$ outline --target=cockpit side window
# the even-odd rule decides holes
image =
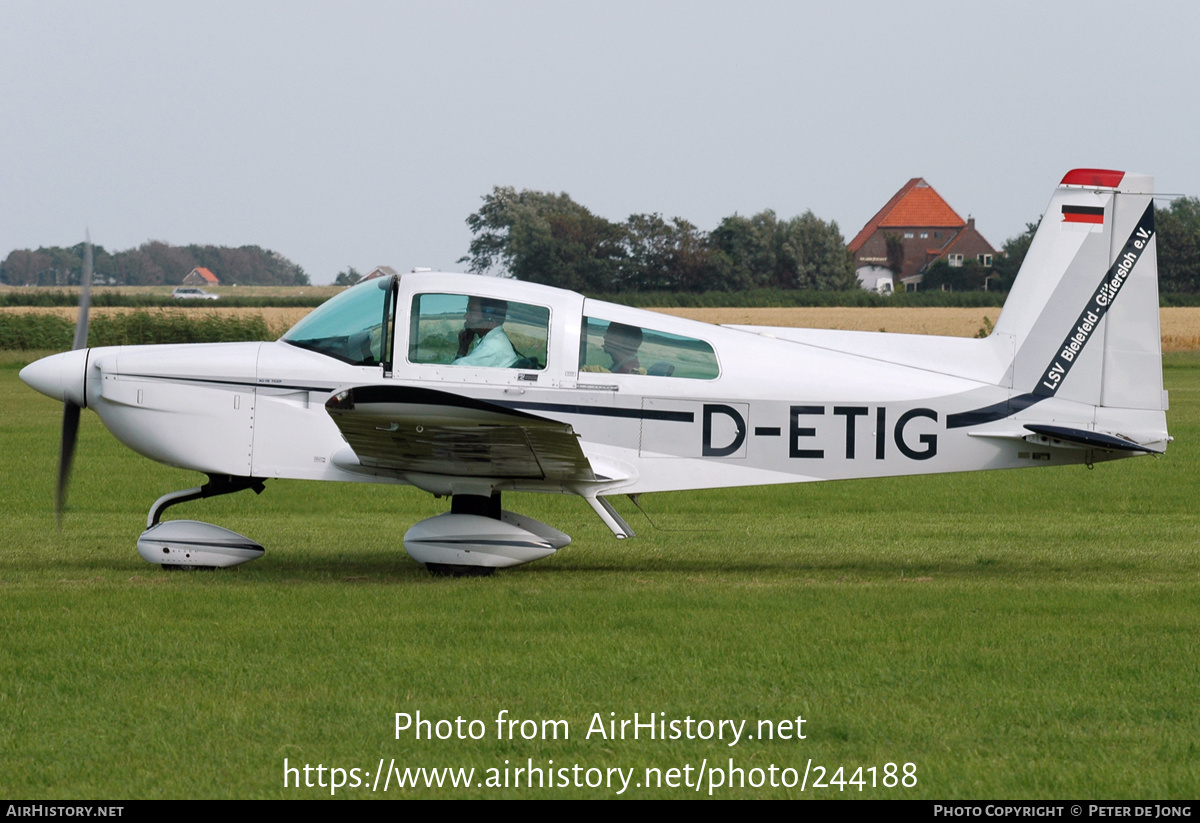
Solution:
[[[583,317],[579,372],[592,372],[700,379],[713,379],[719,376],[719,367],[713,348],[704,341],[661,331],[595,318]]]
[[[428,293],[413,296],[409,338],[408,359],[410,363],[530,370],[541,370],[546,367],[550,311],[547,307],[484,297],[454,294]]]
[[[379,278],[358,285],[339,294],[307,315],[281,338],[284,342],[330,356],[354,365],[371,366],[380,364],[387,353],[384,327],[385,309],[389,304],[391,278]]]

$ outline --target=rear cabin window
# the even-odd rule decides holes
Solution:
[[[598,319],[585,317],[583,321],[580,354],[580,372],[629,374],[698,379],[714,379],[720,374],[715,353],[709,344],[701,340],[641,327]]]
[[[464,295],[432,293],[415,295],[413,299],[408,352],[408,362],[419,364],[457,365],[467,367],[542,370],[546,365],[550,308],[511,301]]]

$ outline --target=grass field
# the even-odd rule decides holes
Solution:
[[[543,768],[634,769],[625,797],[695,797],[692,787],[641,787],[647,768],[694,781],[699,767],[733,766],[768,786],[714,789],[717,797],[1092,798],[1193,798],[1199,795],[1200,557],[1196,496],[1200,470],[1200,355],[1168,355],[1173,443],[1166,456],[1081,467],[644,496],[654,527],[623,498],[616,504],[640,535],[617,542],[582,502],[561,496],[508,495],[506,505],[572,533],[575,543],[554,558],[482,579],[431,579],[402,552],[401,536],[412,522],[442,510],[442,504],[412,489],[274,481],[259,498],[249,493],[183,505],[170,515],[209,520],[250,535],[269,547],[264,559],[228,572],[166,573],[139,560],[134,547],[150,503],[162,493],[196,484],[202,477],[150,463],[121,446],[86,412],[63,532],[55,533],[51,504],[61,406],[20,385],[16,369],[34,355],[0,355],[0,500],[5,525],[0,545],[0,793],[11,798],[329,797],[329,788],[284,788],[284,759],[293,767],[357,768],[371,783],[379,766],[476,768],[475,783],[488,780],[487,769]],[[634,712],[669,720],[744,720],[753,740],[608,740],[585,734],[593,720],[632,719]],[[378,787],[341,788],[337,797],[611,797],[616,788],[389,788]],[[395,712],[416,713],[427,719],[483,720],[482,740],[395,738]],[[567,720],[567,740],[498,740],[495,719],[502,710],[512,719]],[[888,764],[915,764],[916,786],[868,787],[813,788],[818,769],[882,782]],[[757,723],[803,718],[804,740],[759,740]],[[771,787],[769,767],[807,769],[808,789]]]

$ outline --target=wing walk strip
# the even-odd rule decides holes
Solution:
[[[1119,294],[1123,285],[1155,233],[1153,202],[1147,207],[1114,263],[1105,273],[1090,300],[1070,329],[1050,362],[1042,372],[1043,377],[1033,391],[1010,398],[1006,401],[978,409],[947,415],[947,429],[953,429],[982,424],[1007,418],[1043,400],[1054,396],[1084,348],[1091,339],[1097,326]],[[1063,362],[1061,352],[1070,347],[1072,343],[1079,343],[1072,358]],[[1080,331],[1086,320],[1088,329]],[[1080,333],[1084,336],[1081,342],[1077,337]]]

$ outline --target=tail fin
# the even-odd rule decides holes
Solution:
[[[1007,385],[1030,399],[1056,397],[1098,406],[1162,411],[1163,407],[1156,248],[1152,177],[1116,171],[1079,169],[1067,173],[1054,193],[992,334],[1009,338],[1016,355],[1006,378]]]

